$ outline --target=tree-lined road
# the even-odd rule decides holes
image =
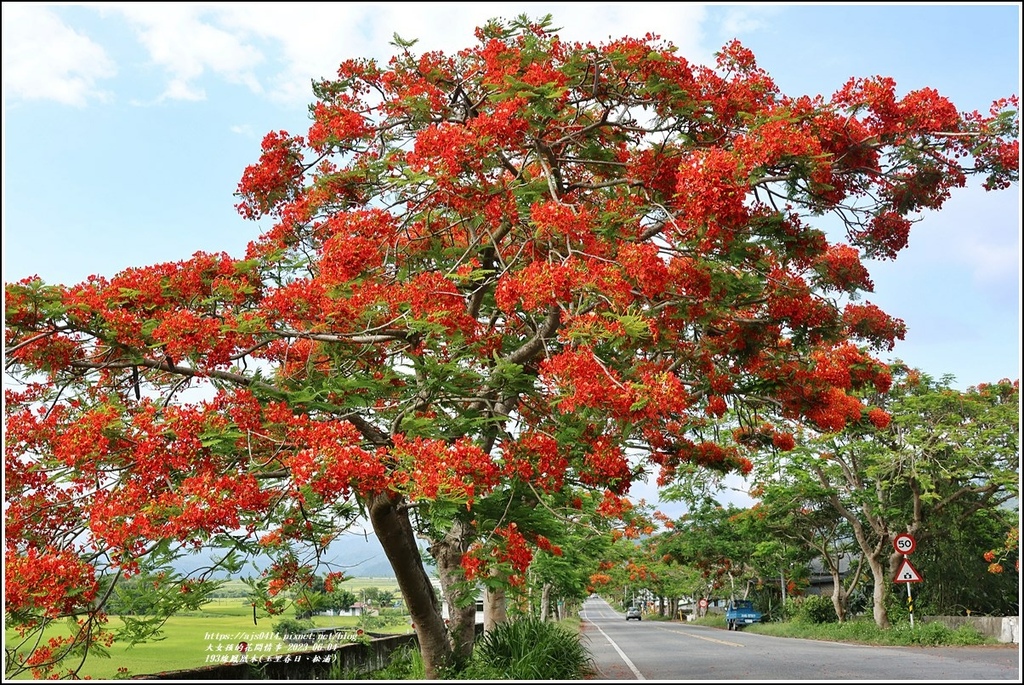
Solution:
[[[594,659],[596,680],[814,680],[878,680],[894,682],[955,680],[980,681],[1003,680],[1020,682],[1020,645],[973,647],[882,647],[765,636],[742,631],[735,632],[683,623],[646,620],[630,621],[601,598],[591,597],[585,602],[581,612],[584,640]]]

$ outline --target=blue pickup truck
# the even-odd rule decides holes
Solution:
[[[754,623],[760,622],[762,618],[762,613],[756,610],[750,600],[733,599],[728,603],[725,616],[728,630],[740,630],[747,625]]]

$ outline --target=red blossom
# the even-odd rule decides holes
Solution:
[[[868,418],[875,427],[881,430],[886,429],[891,422],[892,417],[882,409],[876,407],[868,410]]]
[[[285,131],[267,133],[262,142],[262,154],[259,164],[248,166],[238,187],[238,194],[244,199],[237,206],[238,211],[246,218],[256,218],[276,210],[284,201],[292,198],[297,193],[303,170],[300,149],[303,142],[301,137],[288,135]]]

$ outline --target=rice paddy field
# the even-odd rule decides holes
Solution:
[[[162,639],[132,646],[116,642],[109,650],[110,658],[90,656],[78,675],[96,680],[107,680],[117,678],[119,667],[127,668],[130,676],[202,667],[229,660],[239,654],[239,643],[244,641],[250,660],[293,652],[301,648],[286,643],[274,634],[272,626],[283,617],[262,617],[254,626],[251,606],[246,599],[238,597],[215,598],[200,610],[170,617],[164,626]],[[332,627],[351,628],[353,633],[360,627],[360,616],[316,616],[312,619],[317,628]],[[365,586],[398,592],[394,579],[353,578],[346,582],[345,588],[357,594]],[[7,629],[5,633],[5,649],[15,648],[20,641],[16,631]],[[411,624],[406,624],[382,629],[374,628],[375,632],[411,632]],[[118,617],[110,617],[108,627],[115,632],[123,624]],[[26,673],[16,679],[32,680],[30,674]],[[76,664],[66,663],[61,671]],[[54,628],[52,635],[58,634],[60,628]],[[294,617],[289,611],[285,617]]]

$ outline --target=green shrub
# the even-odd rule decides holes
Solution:
[[[357,679],[386,680],[392,681],[405,680],[423,680],[425,676],[425,669],[419,649],[411,647],[403,647],[391,653],[388,665],[383,669],[374,672],[368,675],[360,675]],[[331,680],[338,680],[350,679],[340,676],[335,676],[332,668]]]
[[[403,611],[389,608],[380,610],[376,614],[362,613],[358,620],[358,625],[368,632],[374,631],[381,632],[392,626],[405,625],[409,624],[409,615]]]
[[[522,617],[497,626],[493,631],[486,633],[478,639],[472,661],[461,677],[477,680],[582,680],[590,671],[591,659],[578,633],[569,630],[557,623],[541,621],[532,617]]]
[[[973,645],[982,644],[987,640],[974,626],[966,625],[953,629],[938,621],[930,621],[926,623],[915,622],[913,629],[909,623],[900,623],[893,626],[891,630],[895,640],[900,644],[907,644],[928,646],[949,645]]]
[[[909,621],[909,611],[905,589],[894,587],[892,591],[887,593],[884,600],[884,604],[890,621],[894,624]],[[917,614],[922,615],[918,610]]]
[[[994,638],[987,638],[971,625],[964,625],[955,630],[938,621],[921,622],[916,620],[913,628],[906,622],[894,622],[890,629],[880,629],[870,618],[864,617],[841,623],[814,624],[794,621],[752,625],[745,629],[751,632],[789,638],[800,638],[875,645],[907,646],[911,645],[930,646],[950,645],[961,646],[997,643]]]
[[[282,639],[292,638],[306,631],[314,628],[315,624],[310,620],[302,620],[291,618],[284,618],[272,624],[272,631]]]
[[[778,602],[771,604],[769,609],[763,615],[762,623],[786,621],[791,619],[791,611],[796,607],[791,598],[787,598],[785,602]]]
[[[811,624],[821,624],[839,622],[834,606],[830,598],[818,595],[809,595],[794,602],[794,607],[792,615],[794,621]]]

